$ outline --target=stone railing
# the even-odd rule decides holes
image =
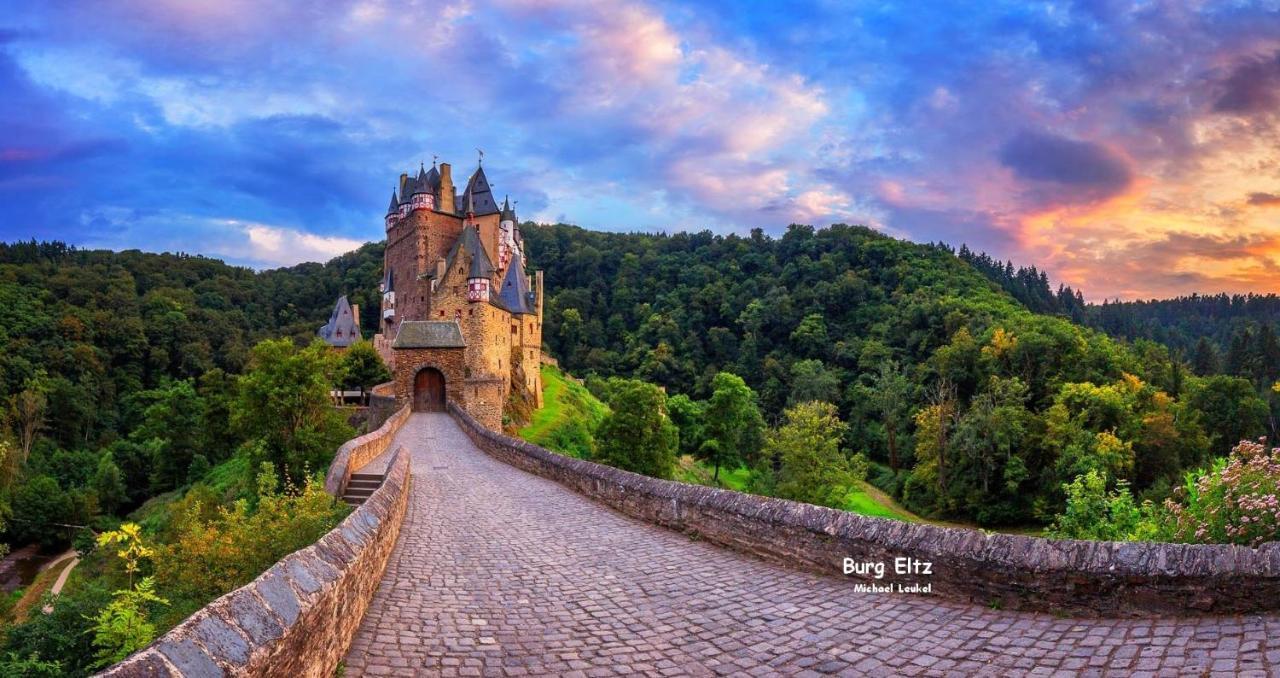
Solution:
[[[340,497],[344,493],[351,474],[384,452],[389,446],[399,428],[409,419],[410,409],[407,404],[393,414],[376,430],[348,441],[339,448],[326,475],[325,489],[329,494]]]
[[[844,577],[844,564],[884,563],[884,579],[848,574],[854,583],[897,586],[928,585],[931,594],[993,606],[1085,615],[1120,616],[1152,614],[1247,613],[1280,609],[1280,543],[1270,543],[1254,549],[1227,545],[1197,545],[1053,540],[910,523],[870,517],[802,503],[656,479],[553,453],[540,447],[485,429],[452,403],[449,410],[478,447],[506,463],[554,481],[628,515],[783,564]],[[896,563],[906,565],[907,573],[895,574]]]
[[[168,676],[188,678],[211,676],[288,676],[292,678],[332,677],[352,639],[377,588],[406,514],[410,479],[410,454],[404,447],[393,454],[383,483],[368,500],[316,543],[287,556],[250,583],[213,601],[143,650],[99,674],[113,678]]]

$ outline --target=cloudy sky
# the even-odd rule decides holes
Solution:
[[[519,217],[611,230],[783,231],[788,223],[865,223],[897,237],[968,245],[1023,264],[1037,264],[1096,299],[1280,290],[1280,3],[1231,2],[927,3],[794,2],[706,3],[548,0],[307,2],[156,0],[81,2],[0,0],[0,239],[56,238],[84,246],[198,252],[260,267],[323,259],[382,236],[381,219],[395,176],[439,155],[464,181],[481,147],[495,191],[518,200]]]

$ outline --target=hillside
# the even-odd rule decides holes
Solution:
[[[774,422],[787,405],[808,400],[833,401],[850,427],[845,449],[864,452],[885,468],[870,479],[918,513],[996,524],[1046,519],[1062,508],[1062,485],[1091,468],[1125,480],[1150,497],[1162,497],[1184,469],[1225,453],[1237,439],[1260,432],[1257,394],[1230,381],[1196,379],[1159,344],[1133,347],[1063,318],[1034,313],[945,247],[902,242],[861,227],[791,227],[782,237],[691,234],[662,235],[601,233],[564,225],[523,227],[532,265],[547,272],[546,342],[566,370],[576,375],[629,376],[660,384],[671,393],[706,399],[711,378],[721,370],[741,375],[758,394],[767,419]]]

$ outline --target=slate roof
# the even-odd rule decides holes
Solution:
[[[467,252],[472,258],[467,278],[489,278],[495,270],[481,242],[477,229],[471,225],[467,225],[463,229],[458,239],[449,253],[446,260],[446,271],[451,270],[459,252]]]
[[[534,306],[534,296],[530,289],[528,278],[521,264],[514,260],[505,273],[497,298],[502,307],[514,314],[532,314]]]
[[[384,276],[381,287],[383,293],[392,292],[394,291],[393,282],[394,279],[391,267],[387,267],[384,273]]]
[[[504,202],[501,211],[500,221],[515,221],[515,213],[509,202],[509,196],[504,196]]]
[[[493,197],[491,188],[482,167],[478,167],[471,177],[463,195],[464,199],[462,204],[466,205],[469,199],[474,199],[474,214],[478,216],[498,213],[499,209]]]
[[[318,334],[323,340],[335,347],[347,347],[361,338],[360,332],[347,297],[343,295],[338,299],[328,322],[319,329]]]
[[[395,340],[392,348],[465,348],[466,344],[459,324],[455,321],[406,321],[402,323]]]
[[[387,214],[389,215],[394,214],[398,212],[398,207],[399,201],[397,200],[396,191],[393,189],[391,196],[391,200],[389,208]]]

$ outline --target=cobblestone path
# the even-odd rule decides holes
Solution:
[[[413,475],[409,514],[381,585],[346,657],[346,676],[694,675],[1163,675],[1186,674],[1280,676],[1280,617],[1170,618],[1131,620],[1061,619],[1049,615],[998,611],[931,598],[855,592],[847,581],[786,569],[625,517],[546,480],[498,462],[477,449],[446,414],[414,414],[396,440],[413,451]]]

